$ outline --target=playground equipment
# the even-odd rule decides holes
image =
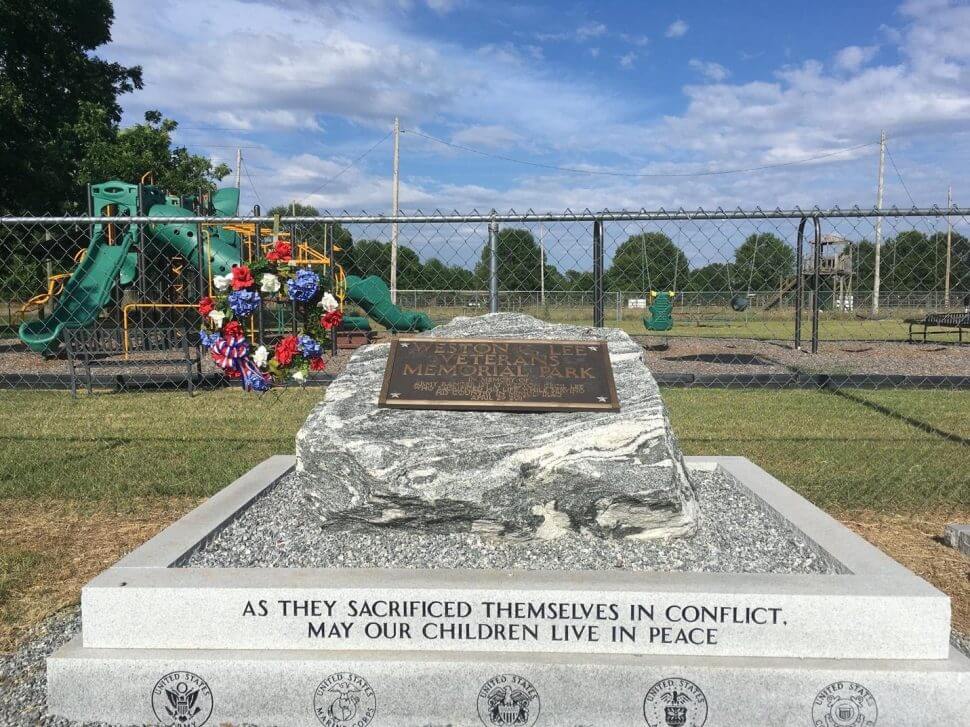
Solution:
[[[213,194],[184,197],[169,195],[153,184],[146,184],[147,174],[139,185],[113,180],[88,187],[89,215],[119,220],[92,225],[88,245],[77,252],[72,270],[48,275],[46,289],[23,304],[21,314],[39,309],[41,316],[21,323],[18,336],[33,352],[54,353],[62,340],[65,329],[79,329],[96,321],[109,306],[118,311],[118,323],[127,342],[130,314],[147,311],[157,316],[169,311],[194,309],[200,297],[213,293],[213,277],[227,275],[235,265],[252,262],[265,253],[264,240],[289,239],[293,233],[280,228],[278,218],[272,226],[262,222],[252,224],[220,223],[217,218],[237,216],[240,190],[233,188],[217,189]],[[321,268],[342,308],[348,299],[390,331],[424,331],[434,326],[426,315],[402,310],[392,303],[387,285],[379,277],[360,278],[348,276],[336,260],[339,247],[324,240],[325,254],[305,242],[293,243],[295,265]],[[342,330],[370,331],[368,319],[358,316],[344,316]],[[213,222],[204,223],[176,221],[198,215],[214,217]],[[269,332],[285,333],[282,314],[278,314],[276,327]],[[126,222],[130,217],[157,218],[159,222]],[[50,315],[42,315],[49,304]]]
[[[643,318],[643,323],[646,329],[650,331],[670,331],[673,327],[673,315],[672,317],[674,291],[660,292],[654,291],[650,291],[651,304],[648,308],[650,315]]]

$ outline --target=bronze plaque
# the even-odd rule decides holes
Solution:
[[[504,339],[460,339],[395,337],[392,341],[378,406],[395,408],[500,411],[620,411],[606,340],[579,341]]]

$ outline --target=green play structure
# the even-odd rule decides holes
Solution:
[[[93,225],[90,240],[79,262],[66,278],[59,293],[50,295],[53,305],[49,315],[23,322],[19,328],[19,338],[34,352],[49,353],[56,351],[65,328],[81,328],[95,322],[109,304],[121,305],[125,288],[140,286],[135,306],[162,308],[191,307],[214,276],[228,274],[232,268],[259,251],[257,243],[244,252],[238,225],[200,225],[195,222],[181,223],[172,219],[205,215],[217,218],[237,216],[240,196],[238,188],[219,189],[200,204],[198,197],[180,198],[166,193],[155,185],[138,185],[115,181],[90,186],[89,200],[92,217],[119,217],[118,222]],[[426,331],[434,326],[428,315],[403,310],[392,303],[388,285],[378,276],[363,278],[347,276],[346,299],[358,306],[375,321],[393,332]],[[158,281],[167,274],[160,266],[176,258],[184,262],[183,268],[194,270],[202,288],[195,282],[194,297],[172,301],[159,294]],[[346,330],[370,330],[368,319],[357,316],[345,316],[341,327]],[[154,223],[125,223],[124,218],[132,216],[165,219],[169,221]]]
[[[646,330],[661,332],[668,331],[673,328],[673,292],[659,292],[651,291],[650,295],[653,300],[648,309],[650,315],[642,320]]]
[[[391,300],[390,290],[384,280],[377,276],[370,276],[365,278],[349,275],[346,278],[347,288],[346,295],[349,300],[362,309],[368,316],[387,329],[397,332],[417,332],[431,330],[435,325],[426,314],[419,312],[405,311],[394,304]],[[343,322],[347,323],[348,317]]]

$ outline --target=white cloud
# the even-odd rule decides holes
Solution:
[[[635,46],[642,47],[646,46],[649,42],[649,38],[644,35],[633,35],[624,33],[620,33],[620,37],[623,41]]]
[[[507,147],[517,145],[524,140],[522,135],[502,125],[496,124],[492,125],[473,125],[456,132],[452,135],[452,142],[471,146],[486,147]]]
[[[681,19],[678,19],[669,25],[665,33],[666,38],[678,38],[682,37],[687,33],[689,26],[686,22]]]
[[[718,63],[709,61],[704,61],[697,59],[691,59],[688,64],[691,69],[698,72],[708,79],[715,82],[722,82],[730,76],[730,71],[722,65]]]
[[[589,22],[576,29],[576,38],[581,42],[591,38],[596,38],[605,35],[607,31],[607,27],[605,24],[598,22]]]
[[[836,67],[842,70],[850,72],[856,72],[864,65],[870,62],[874,57],[878,51],[878,46],[859,46],[853,45],[840,49],[835,56],[835,63]]]
[[[621,68],[627,70],[632,69],[638,57],[637,53],[631,51],[618,57],[618,61]]]

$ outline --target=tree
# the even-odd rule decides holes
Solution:
[[[617,248],[610,266],[606,273],[606,285],[611,290],[626,292],[645,292],[649,290],[681,290],[688,284],[689,270],[689,263],[686,256],[671,240],[667,235],[659,232],[648,232],[631,236]]]
[[[346,269],[346,261],[353,257],[353,248],[354,242],[352,234],[339,223],[312,222],[314,223],[298,223],[296,233],[299,242],[308,242],[311,248],[325,255],[328,249],[328,241],[332,241],[336,247],[336,260]],[[268,210],[267,214],[271,216],[278,215],[282,217],[314,217],[319,216],[319,211],[314,206],[293,202],[287,205],[277,205]]]
[[[200,191],[214,191],[217,182],[231,172],[226,164],[214,165],[208,157],[192,154],[184,147],[172,146],[171,133],[179,126],[175,120],[164,118],[159,111],[146,111],[144,123],[121,129],[103,123],[106,111],[89,106],[83,114],[79,127],[79,136],[84,146],[84,153],[78,165],[77,182],[82,185],[113,179],[135,182],[151,172],[155,184],[171,194],[180,195],[196,194]]]
[[[142,87],[141,67],[128,67],[102,60],[91,52],[111,39],[110,28],[114,18],[111,0],[0,0],[0,211],[19,213],[54,213],[83,208],[83,196],[78,198],[77,181],[78,162],[84,155],[83,135],[93,133],[92,124],[99,125],[98,134],[110,135],[122,116],[117,96]]]
[[[735,260],[732,271],[733,282],[735,290],[749,290],[771,291],[778,290],[780,281],[793,275],[795,270],[795,253],[791,246],[772,233],[757,233],[749,236],[735,252]]]
[[[688,288],[692,291],[717,292],[732,292],[732,276],[731,265],[726,263],[712,263],[690,272]]]
[[[499,290],[516,291],[540,291],[543,277],[540,268],[542,253],[531,232],[517,228],[502,228],[498,234],[496,249]],[[480,259],[475,268],[474,274],[479,286],[484,289],[489,288],[490,266],[490,250],[487,242],[483,248]],[[545,284],[547,289],[562,289],[562,277],[555,265],[545,264]]]

